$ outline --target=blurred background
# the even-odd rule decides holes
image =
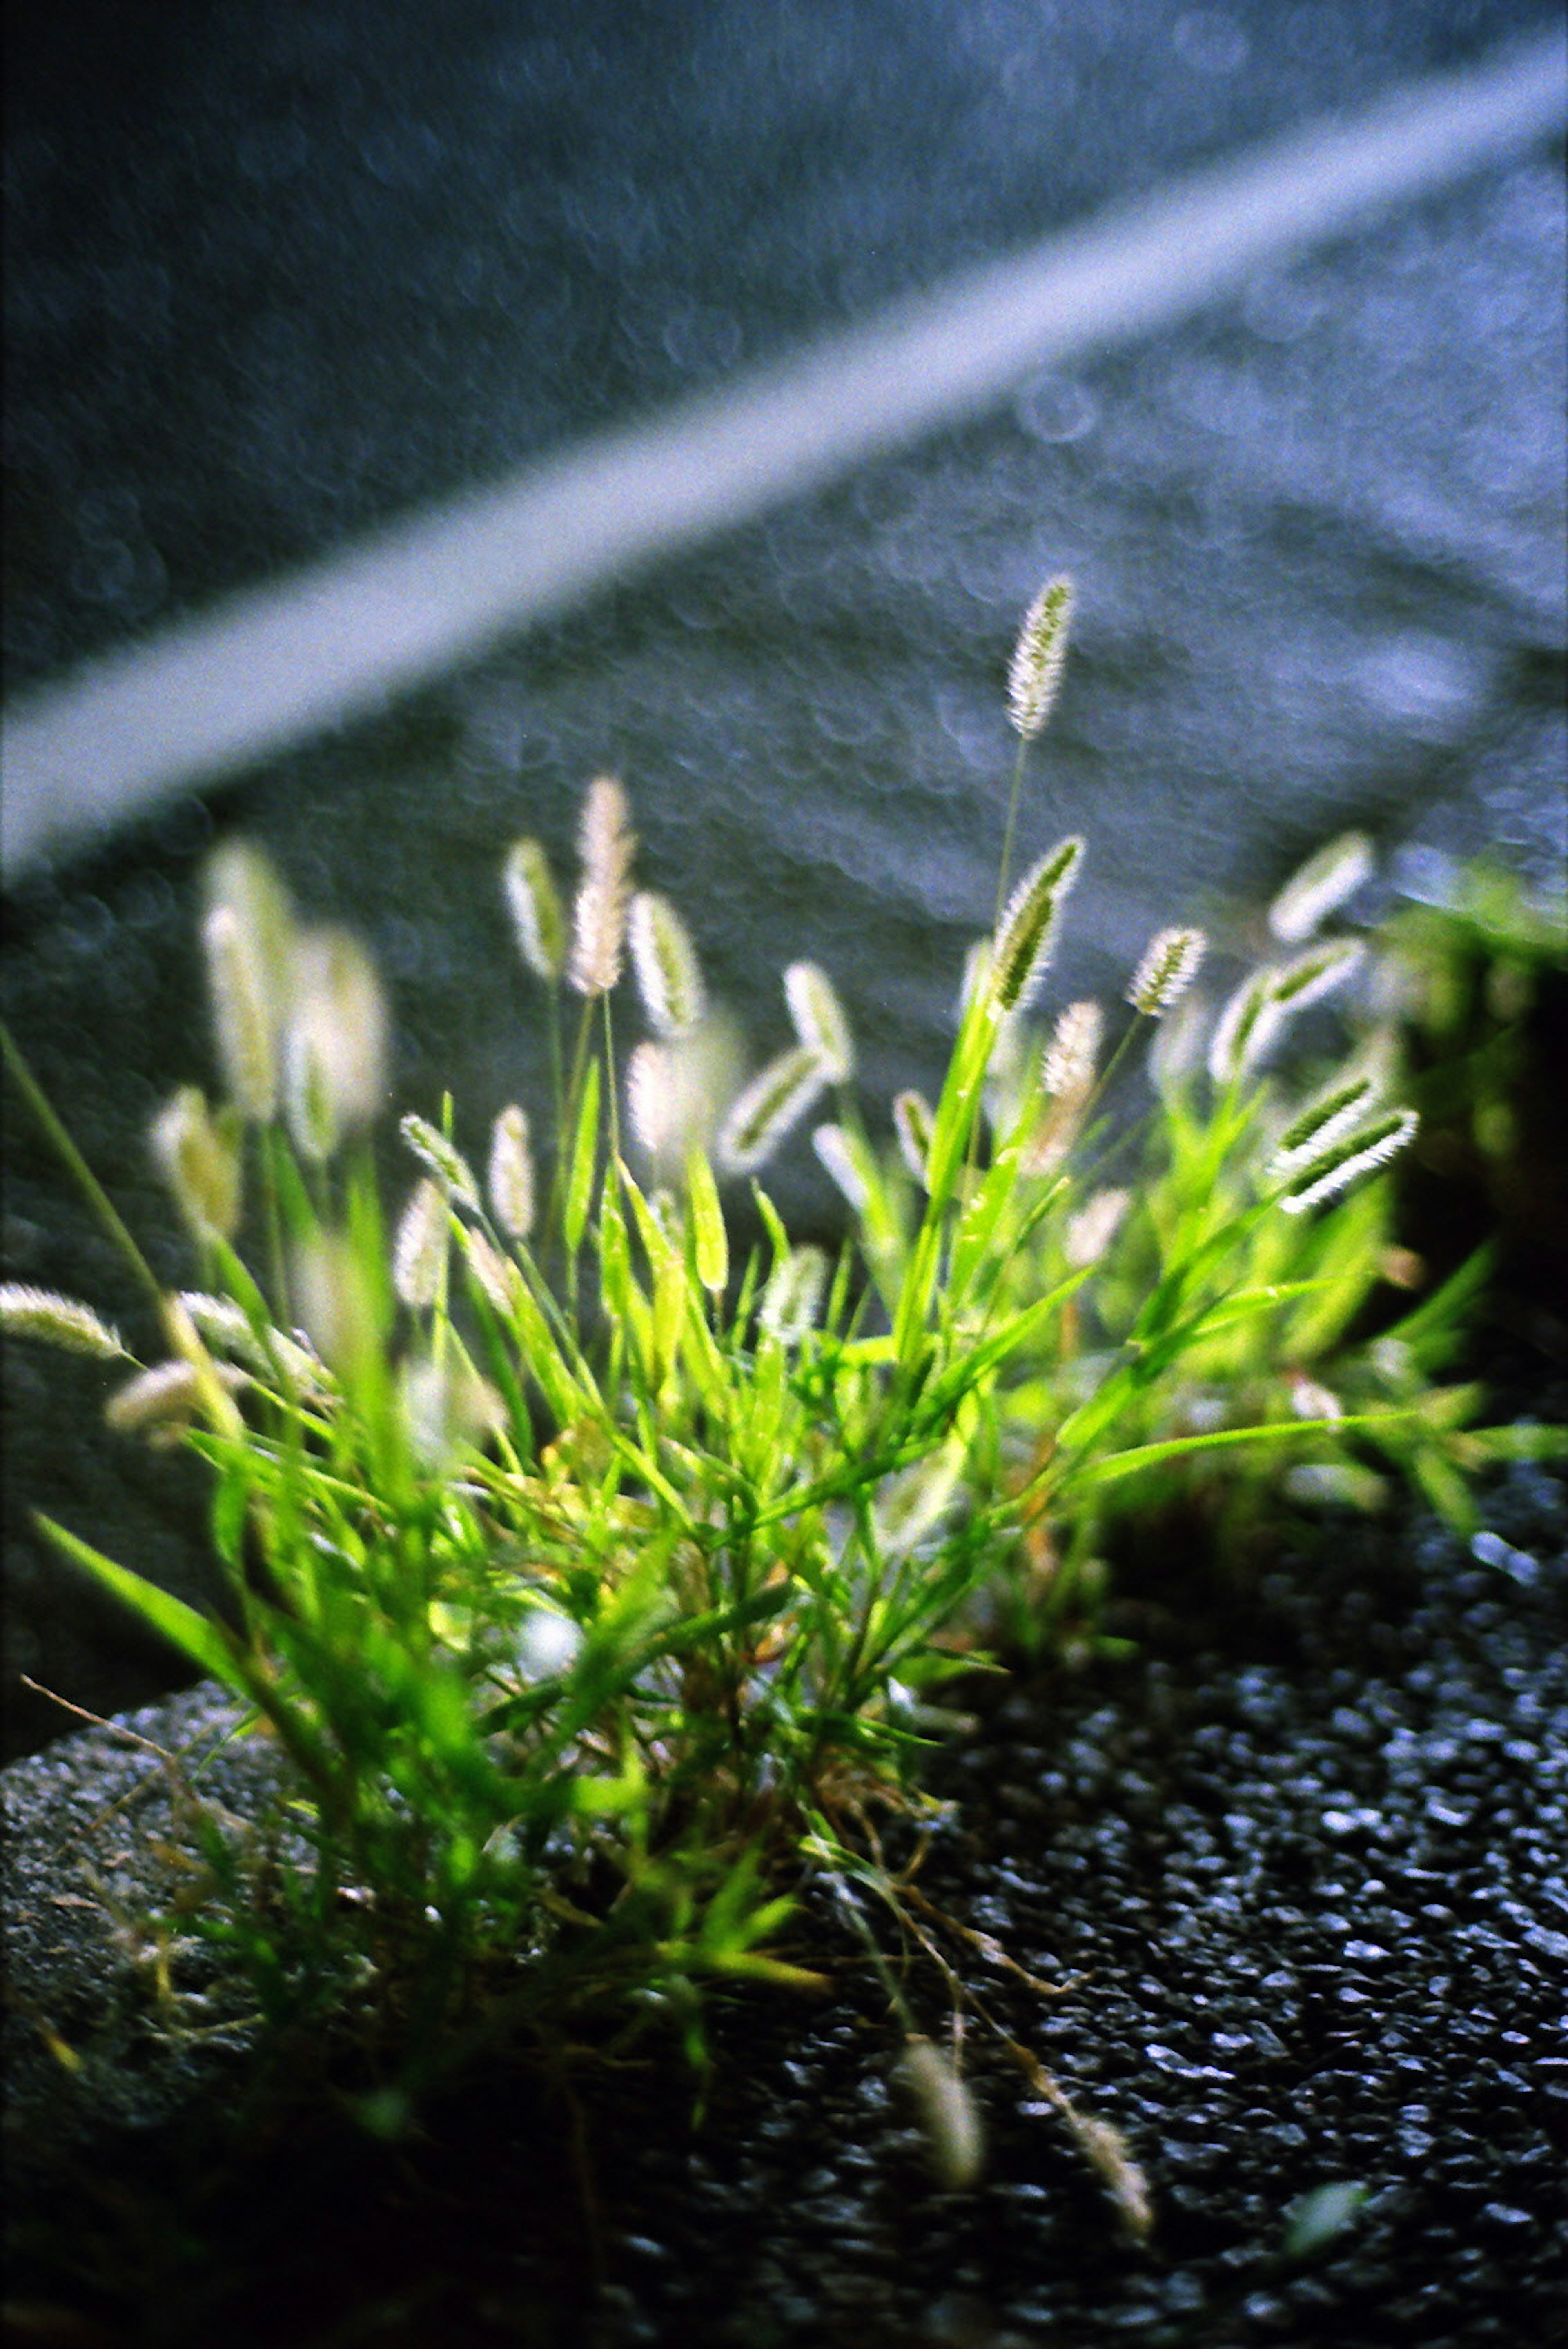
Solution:
[[[1028,772],[1020,853],[1080,828],[1090,842],[1060,986],[1114,991],[1154,925],[1218,913],[1236,929],[1303,854],[1347,823],[1368,828],[1411,885],[1484,844],[1548,881],[1563,855],[1564,206],[1560,139],[1536,137],[1273,264],[1168,327],[1019,373],[989,405],[513,627],[491,652],[247,769],[24,857],[7,875],[4,1013],[162,1274],[190,1276],[143,1143],[149,1116],[176,1083],[213,1077],[193,939],[201,859],[234,829],[267,846],[307,913],[354,922],[371,942],[396,1006],[399,1105],[433,1114],[448,1084],[471,1148],[503,1100],[538,1097],[543,1034],[509,941],[497,864],[519,831],[538,833],[566,870],[582,783],[611,769],[633,795],[644,877],[688,910],[710,978],[761,1055],[787,1040],[779,968],[811,955],[836,975],[858,1034],[873,1125],[897,1085],[935,1081],[966,942],[988,921],[1012,759],[1002,688],[1018,616],[1047,573],[1075,574],[1080,610],[1064,698]],[[369,530],[750,371],[1270,139],[1488,60],[1551,21],[1534,0],[186,0],[154,10],[63,0],[8,13],[5,650],[8,710],[82,663],[352,544]],[[17,1346],[5,1386],[7,1754],[70,1725],[19,1673],[101,1712],[144,1699],[181,1675],[37,1542],[36,1507],[191,1598],[207,1592],[199,1479],[102,1429],[103,1371]],[[133,1292],[14,1102],[7,1104],[5,1273],[96,1300],[151,1346]],[[776,1188],[807,1225],[833,1213],[808,1152],[795,1148]]]

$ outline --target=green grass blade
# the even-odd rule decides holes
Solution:
[[[229,1640],[218,1623],[130,1569],[123,1568],[48,1517],[37,1515],[34,1521],[53,1545],[202,1669],[240,1695],[249,1697],[253,1692],[235,1658]]]

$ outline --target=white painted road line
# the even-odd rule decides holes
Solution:
[[[1411,85],[1355,117],[1314,124],[888,310],[774,366],[526,465],[511,477],[386,527],[322,561],[145,636],[16,700],[0,721],[0,862],[7,874],[130,816],[174,790],[234,773],[479,654],[531,621],[566,609],[596,588],[993,402],[1034,370],[1166,326],[1267,266],[1562,130],[1568,115],[1568,35],[1556,26],[1474,67]]]

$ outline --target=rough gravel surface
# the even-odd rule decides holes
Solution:
[[[152,1755],[93,1732],[6,1772],[12,1869],[10,2162],[19,2339],[161,2344],[926,2344],[942,2349],[1123,2342],[1432,2349],[1568,2341],[1563,2151],[1568,2130],[1568,1501],[1556,1477],[1520,1467],[1490,1497],[1487,1530],[1468,1547],[1419,1516],[1392,1534],[1350,1524],[1280,1556],[1244,1599],[1142,1578],[1122,1604],[1139,1657],[1004,1694],[936,1772],[951,1808],[916,1879],[929,1900],[1066,1992],[1043,1997],[971,1941],[932,1929],[963,1982],[965,2072],[985,2116],[989,2162],[977,2188],[942,2191],[895,2074],[901,2036],[876,1980],[826,1909],[803,1918],[799,1945],[836,1977],[825,2005],[752,2004],[723,2016],[706,2117],[694,2128],[680,2062],[580,2067],[566,2087],[495,2068],[391,2147],[296,2119],[224,2136],[244,2070],[235,2016],[187,1954],[174,1972],[198,1997],[172,2049],[157,2029],[151,1955],[105,1921],[83,1868],[125,1905],[139,1868],[170,1867],[164,1772]],[[1085,2113],[1121,2130],[1154,2199],[1153,2235],[1135,2243],[1061,2120],[975,2009],[1030,2048]],[[177,1743],[219,1717],[201,1691],[133,1719],[141,1733]],[[951,2010],[938,1968],[915,1952],[903,1979],[919,2022],[940,2036]],[[265,1764],[231,1750],[209,1765],[208,1790],[243,1810]],[[1292,2248],[1304,2198],[1324,2240]],[[76,2073],[48,2053],[46,2024],[79,2057]]]

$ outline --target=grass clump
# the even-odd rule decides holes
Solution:
[[[111,1423],[183,1444],[206,1462],[229,1613],[200,1613],[52,1525],[54,1543],[235,1694],[290,1761],[292,1860],[265,1865],[213,1830],[209,1930],[249,1966],[265,2012],[279,2020],[348,2003],[405,2085],[481,2023],[559,2038],[589,2009],[677,2016],[700,2059],[702,1991],[716,1982],[814,1981],[779,1942],[803,1869],[845,1902],[898,1893],[868,1824],[877,1801],[911,1807],[943,1685],[1003,1654],[1098,1639],[1096,1608],[1118,1512],[1196,1495],[1232,1516],[1263,1493],[1369,1503],[1393,1468],[1466,1522],[1469,1470],[1548,1440],[1537,1430],[1474,1431],[1477,1391],[1434,1384],[1479,1268],[1469,1267],[1367,1343],[1352,1341],[1374,1289],[1415,1277],[1393,1246],[1383,1162],[1412,1138],[1392,1031],[1373,1028],[1303,1096],[1268,1071],[1292,1020],[1356,974],[1362,942],[1317,935],[1360,858],[1315,859],[1275,926],[1280,947],[1214,1009],[1197,996],[1202,933],[1162,928],[1128,977],[1110,1052],[1106,1007],[1084,1000],[1031,1024],[1085,843],[1069,836],[1032,862],[969,958],[950,1062],[934,1098],[900,1094],[881,1143],[860,1115],[850,1023],[826,971],[798,962],[784,977],[795,1044],[740,1083],[680,913],[635,884],[630,811],[618,782],[600,777],[587,792],[569,899],[538,842],[516,842],[503,867],[521,957],[544,991],[554,1073],[547,1155],[522,1104],[495,1118],[481,1171],[456,1142],[453,1106],[401,1123],[412,1180],[389,1216],[366,1132],[385,1092],[386,1013],[369,959],[348,934],[302,926],[263,857],[234,844],[213,860],[203,929],[223,1091],[217,1107],[186,1086],[157,1119],[153,1143],[199,1258],[199,1287],[164,1294],[6,1038],[9,1065],[154,1299],[168,1352],[109,1400]],[[849,1233],[837,1253],[793,1242],[758,1175],[815,1116],[811,1143],[847,1203]],[[1029,614],[1010,686],[1022,761],[1057,690],[1071,594],[1054,581]],[[74,1301],[7,1289],[9,1328],[113,1356],[122,1341]],[[1140,1041],[1154,1044],[1148,1106],[1113,1123],[1111,1080]],[[959,2092],[905,2013],[926,2095],[961,2136]],[[628,960],[649,1031],[624,1058],[610,1004]],[[724,1216],[722,1185],[747,1186],[760,1240],[742,1255]]]

